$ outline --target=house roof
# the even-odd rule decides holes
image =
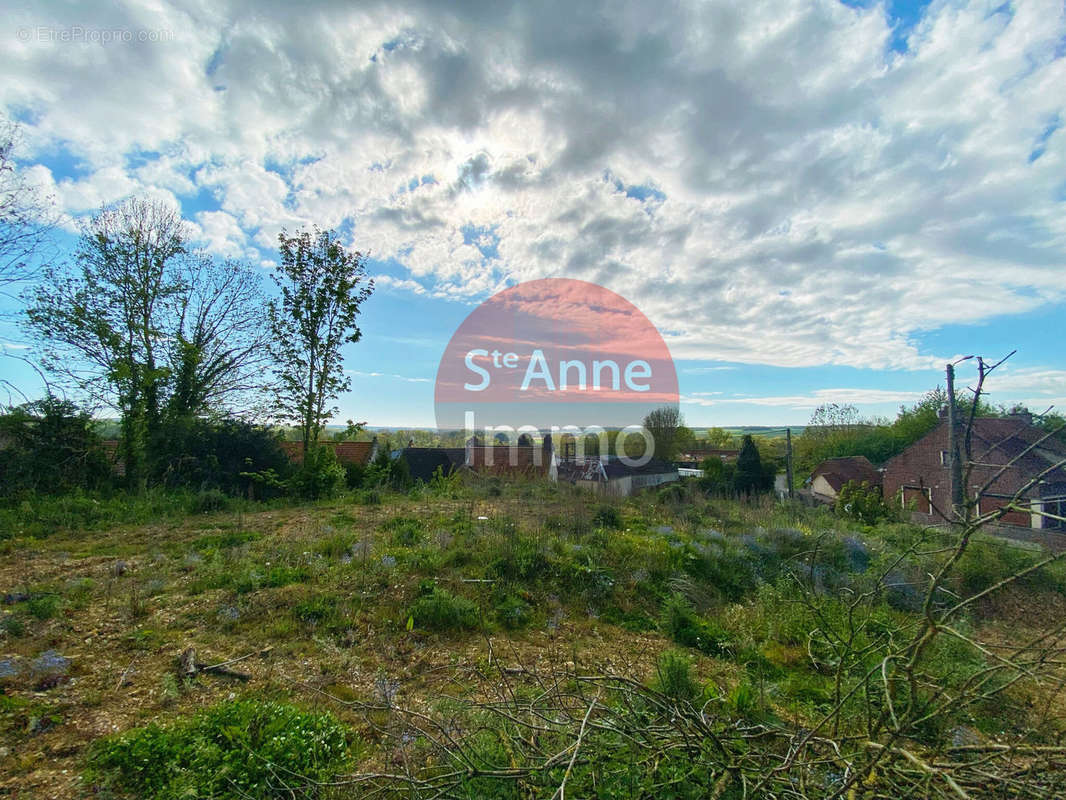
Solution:
[[[611,458],[605,463],[594,457],[580,461],[565,460],[558,463],[558,474],[560,480],[571,482],[579,480],[613,480],[635,475],[664,474],[677,474],[677,466],[655,459],[641,465],[630,465],[616,458]]]
[[[551,454],[538,445],[501,445],[472,445],[460,451],[460,461],[458,466],[467,466],[472,470],[480,474],[507,475],[546,475],[550,468]]]
[[[1034,478],[1040,477],[1039,485],[1032,487],[1032,491],[1042,496],[1058,496],[1066,482],[1066,443],[1057,437],[1049,437],[1046,431],[1033,425],[1028,415],[1014,415],[1005,417],[980,417],[973,420],[970,451],[979,484],[991,479],[991,492],[1013,492]],[[923,463],[920,456],[915,460],[914,454],[938,449],[944,452],[948,446],[947,421],[943,419],[939,425],[886,464],[886,473],[893,475],[903,470],[913,479],[932,480],[930,474],[920,475],[915,470],[947,470],[946,465]],[[967,420],[962,421],[964,431]]]
[[[999,465],[1013,462],[1023,475],[1034,477],[1043,474],[1042,481],[1049,486],[1066,482],[1066,444],[1056,437],[1047,437],[1047,432],[1028,423],[1024,418],[1016,417],[1000,418],[979,418],[974,420],[971,449],[975,461]]]
[[[321,442],[319,446],[328,446],[334,449],[338,462],[342,464],[359,464],[364,465],[368,463],[373,451],[373,442],[341,441],[343,442]],[[291,462],[299,465],[303,460],[303,451],[302,442],[285,441],[281,442],[282,448]]]
[[[395,452],[394,456],[405,461],[411,478],[429,483],[438,468],[446,475],[451,473],[456,467],[455,462],[456,452],[461,455],[463,449],[459,448],[408,447]]]
[[[859,484],[864,481],[873,486],[881,486],[881,474],[865,456],[853,456],[827,459],[817,466],[810,476],[812,481],[819,476],[823,477],[836,492],[840,491],[847,482],[854,481]]]

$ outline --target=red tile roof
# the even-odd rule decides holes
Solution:
[[[332,447],[336,454],[338,462],[342,464],[360,464],[364,465],[369,462],[373,448],[373,442],[361,442],[343,441],[341,442],[321,442],[320,446]],[[292,463],[299,464],[303,462],[303,449],[302,442],[285,441],[281,443],[284,451]]]
[[[881,474],[865,456],[830,458],[819,464],[811,474],[811,481],[821,475],[838,493],[849,480],[858,483],[866,482],[871,486],[881,486]]]

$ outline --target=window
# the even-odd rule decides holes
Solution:
[[[1048,517],[1043,517],[1041,521],[1042,527],[1049,530],[1066,531],[1066,501],[1066,497],[1060,497],[1058,498],[1047,498],[1042,501],[1044,512],[1060,517],[1060,519],[1055,519]]]
[[[942,466],[948,466],[950,462],[949,455],[948,451],[944,450],[940,450],[940,462]]]
[[[1013,496],[986,493],[979,498],[978,507],[978,513],[983,514],[991,512],[1009,505],[1022,506],[1023,510],[1013,509],[1004,513],[997,521],[1001,524],[1019,527],[1031,527],[1031,513],[1023,508],[1030,502],[1023,497],[1014,503]]]

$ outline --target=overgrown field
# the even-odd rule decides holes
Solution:
[[[85,498],[27,503],[2,512],[0,704],[0,787],[11,797],[553,797],[601,797],[1058,796],[1063,790],[1062,627],[1066,617],[1066,574],[1060,562],[1034,568],[1042,554],[978,534],[929,599],[929,579],[952,555],[952,537],[902,524],[863,527],[802,507],[715,501],[673,489],[618,502],[535,483],[460,485],[453,482],[403,495],[365,492],[313,506],[237,507],[223,497],[151,497],[133,502]],[[927,622],[1019,571],[1022,577],[959,608],[924,639]],[[183,676],[178,658],[191,647],[200,666],[224,666]]]

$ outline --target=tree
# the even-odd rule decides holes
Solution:
[[[674,461],[677,455],[679,442],[678,437],[679,430],[684,424],[684,419],[679,409],[675,406],[664,406],[650,412],[644,419],[643,426],[652,436],[654,452],[654,458],[665,461]]]
[[[304,454],[317,441],[326,422],[338,410],[328,404],[350,388],[350,377],[344,375],[341,349],[344,344],[358,342],[362,334],[355,322],[362,304],[373,292],[373,281],[367,278],[365,256],[359,252],[348,253],[332,231],[321,231],[316,228],[314,232],[300,231],[294,236],[279,234],[280,262],[274,277],[281,296],[268,305],[268,314],[272,336],[271,348],[278,385],[275,391],[276,407],[282,419],[293,422],[300,428]]]
[[[52,199],[43,195],[36,187],[32,186],[16,168],[15,155],[21,140],[18,124],[7,121],[0,123],[0,288],[32,276],[32,262],[54,226],[55,218]]]
[[[850,429],[863,423],[858,410],[854,405],[846,404],[829,403],[818,406],[812,414],[809,423],[809,427],[827,434],[836,433]]]
[[[709,494],[720,495],[732,495],[734,488],[735,464],[724,462],[721,458],[713,456],[704,459],[700,466],[703,474],[700,480],[700,487]]]
[[[136,487],[146,482],[148,442],[157,455],[168,438],[162,435],[164,422],[202,415],[221,409],[224,399],[239,389],[248,389],[262,362],[266,330],[258,279],[250,270],[232,263],[219,265],[188,247],[189,230],[177,210],[162,202],[136,198],[95,215],[85,227],[72,264],[49,265],[29,297],[28,320],[39,341],[42,364],[84,394],[119,410],[122,420],[123,455],[129,484]]]
[[[719,427],[708,428],[706,440],[709,447],[719,449],[726,449],[732,447],[734,441],[733,437],[730,433]]]
[[[259,275],[246,265],[230,260],[218,264],[199,256],[183,266],[181,289],[167,303],[171,334],[166,340],[169,370],[166,414],[169,419],[195,416],[233,406],[239,399],[245,410],[254,403],[262,382],[262,371],[268,361],[269,332],[263,309],[263,297]]]
[[[734,477],[734,487],[738,493],[748,495],[761,491],[765,489],[765,474],[759,452],[751,436],[745,434],[736,463]]]
[[[157,314],[163,302],[180,289],[173,275],[173,263],[186,253],[182,219],[174,209],[162,203],[136,199],[95,215],[84,229],[72,269],[47,267],[42,282],[35,288],[28,314],[30,324],[43,341],[42,361],[46,368],[70,379],[89,396],[107,401],[121,411],[123,450],[128,481],[135,487],[145,480],[144,459],[147,436],[159,422],[160,385],[166,374],[160,361],[164,341]]]

